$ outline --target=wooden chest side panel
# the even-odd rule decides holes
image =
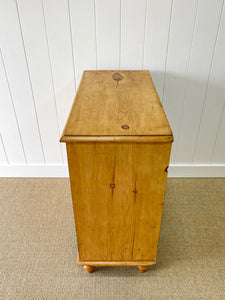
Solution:
[[[132,165],[132,152],[132,148],[125,144],[118,145],[112,144],[95,143],[73,144],[68,143],[67,148],[74,212],[77,238],[80,260],[93,261],[113,261],[131,260],[131,255],[132,235],[129,233],[133,231],[133,221],[131,217],[133,210],[133,202],[130,200],[132,196],[132,179],[133,173],[129,172]],[[115,188],[111,187],[110,184],[114,184]],[[122,202],[119,195],[122,195]]]
[[[133,242],[134,242],[132,258],[135,260],[156,260],[157,250],[161,224],[161,220],[164,201],[167,177],[167,168],[169,165],[171,147],[172,143],[155,143],[153,144],[146,144],[139,148],[138,155],[138,164],[136,188],[137,188],[137,194],[135,206],[135,213],[134,236]]]
[[[166,168],[169,162],[171,143],[136,144],[116,143],[67,143],[67,148],[72,194],[75,220],[80,261],[111,261],[154,260],[156,256],[167,175]]]

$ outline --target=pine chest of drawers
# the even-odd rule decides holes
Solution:
[[[156,263],[157,251],[169,161],[173,135],[150,75],[149,71],[85,71],[84,73],[60,142],[66,142],[70,179],[78,248],[77,264],[84,266],[87,272],[92,272],[96,266],[137,266],[141,272],[147,271],[148,266]]]

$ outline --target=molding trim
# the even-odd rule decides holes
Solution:
[[[177,177],[225,177],[225,165],[170,165],[168,171],[168,177],[172,178]]]
[[[57,165],[49,165],[40,164],[36,165],[0,165],[0,177],[69,177],[69,174],[67,165],[61,165],[63,164]]]
[[[57,165],[42,165],[0,165],[0,177],[68,177],[69,175],[68,169],[67,165],[61,165],[63,164]],[[170,165],[168,172],[168,177],[225,177],[225,165]]]

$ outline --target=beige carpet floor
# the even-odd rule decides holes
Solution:
[[[100,267],[92,274],[86,274],[82,267],[76,265],[77,249],[69,183],[69,179],[24,179],[0,179],[0,190],[1,210],[0,227],[1,241],[0,245],[1,257],[1,282],[0,299],[7,299],[138,299],[225,299],[225,179],[169,179],[167,187],[159,245],[157,266],[152,266],[147,273],[140,273],[136,267]]]

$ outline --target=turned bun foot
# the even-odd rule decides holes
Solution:
[[[146,272],[149,267],[150,266],[138,266],[139,271],[143,273],[144,272]]]
[[[85,266],[87,265],[83,266],[83,267],[86,271],[88,273],[92,273],[94,271],[95,267],[96,266]]]

